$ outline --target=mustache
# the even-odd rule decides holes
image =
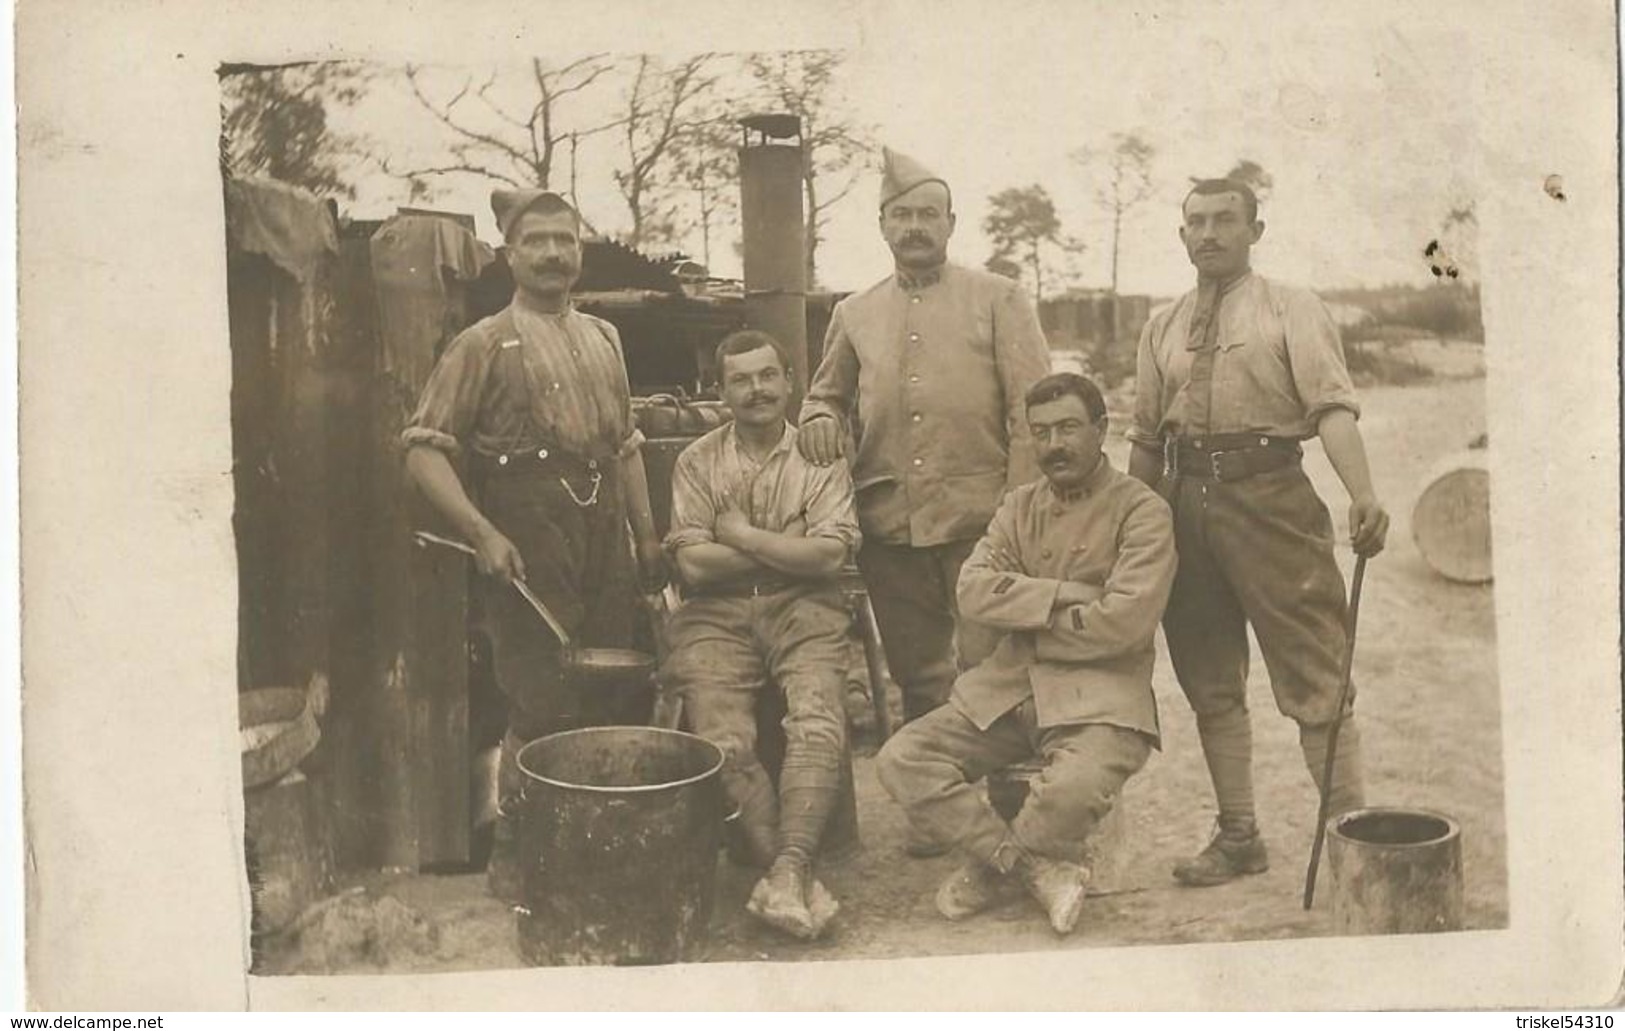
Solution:
[[[907,244],[933,245],[935,241],[930,235],[922,232],[914,231],[904,234],[900,239],[900,243]]]
[[[771,394],[757,393],[747,397],[745,403],[747,406],[759,404],[773,403],[779,400],[778,394]]]
[[[537,272],[550,272],[569,273],[574,270],[574,265],[568,262],[552,260],[531,266]]]
[[[1040,464],[1045,465],[1063,464],[1077,457],[1071,450],[1057,449],[1044,452],[1040,458]]]

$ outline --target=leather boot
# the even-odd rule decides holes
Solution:
[[[1267,851],[1255,822],[1248,820],[1229,821],[1221,819],[1219,828],[1205,848],[1195,856],[1176,865],[1173,870],[1174,879],[1187,886],[1202,887],[1222,885],[1242,876],[1263,873],[1269,869]]]

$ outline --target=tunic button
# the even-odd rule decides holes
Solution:
[[[1203,448],[1203,443],[1202,439],[1198,438],[1193,441],[1193,446],[1197,448]]]
[[[913,465],[917,467],[923,466],[923,458],[915,458],[913,461]]]
[[[920,337],[918,333],[912,333],[909,335],[909,339],[911,342],[915,342],[919,341]]]
[[[920,377],[916,374],[911,374],[908,380],[912,383],[919,383]]]
[[[509,462],[509,457],[505,454],[498,457],[498,464],[505,466]]]
[[[537,455],[538,459],[544,460],[548,458],[549,452],[544,448],[538,450]]]
[[[556,381],[552,383],[552,389],[556,390],[560,389],[560,383]]]
[[[921,422],[923,417],[921,413],[915,412],[912,416],[912,421],[916,423]]]
[[[1047,558],[1045,559],[1052,557],[1053,553],[1051,549],[1045,548],[1042,552],[1042,557]]]
[[[910,302],[916,304],[920,303],[921,298],[917,294],[910,297]]]

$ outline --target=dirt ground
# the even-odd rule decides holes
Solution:
[[[753,875],[722,860],[707,961],[855,959],[1329,935],[1331,884],[1323,863],[1316,910],[1305,914],[1300,899],[1317,804],[1291,722],[1277,715],[1257,648],[1249,689],[1255,729],[1255,777],[1261,820],[1273,863],[1268,873],[1212,889],[1181,889],[1169,876],[1170,865],[1205,843],[1215,811],[1192,717],[1161,651],[1155,678],[1165,744],[1125,792],[1124,874],[1115,893],[1090,900],[1077,933],[1058,941],[1035,906],[1025,902],[957,924],[939,918],[932,907],[932,891],[953,866],[953,859],[916,860],[904,856],[902,817],[875,780],[873,728],[858,728],[856,772],[862,848],[856,856],[821,873],[843,907],[826,941],[796,944],[756,925],[742,913]],[[1476,929],[1506,926],[1507,902],[1499,698],[1492,587],[1450,584],[1429,570],[1410,536],[1409,513],[1431,470],[1485,431],[1484,384],[1473,372],[1477,352],[1434,345],[1431,365],[1446,377],[1421,385],[1363,389],[1363,428],[1379,490],[1393,517],[1388,550],[1368,566],[1355,667],[1370,802],[1426,808],[1453,816],[1462,827],[1467,926]],[[483,876],[369,876],[351,881],[352,901],[393,899],[419,918],[397,942],[369,930],[354,949],[285,941],[264,950],[257,968],[266,973],[450,971],[520,966],[512,913],[485,895]],[[1346,537],[1346,499],[1317,444],[1305,464],[1332,510],[1340,538]],[[1127,446],[1115,436],[1107,448],[1121,468]],[[1339,554],[1346,576],[1354,564],[1346,545]]]

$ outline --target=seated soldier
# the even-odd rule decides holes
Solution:
[[[795,444],[797,430],[785,420],[791,366],[777,341],[760,331],[740,331],[721,341],[716,352],[722,399],[735,418],[686,447],[674,467],[671,528],[666,542],[681,578],[685,600],[670,621],[664,683],[681,697],[690,727],[724,751],[723,780],[752,860],[769,869],[752,891],[747,910],[766,922],[805,940],[821,935],[838,907],[810,866],[837,797],[846,734],[843,693],[850,619],[836,577],[858,543],[852,484],[844,462],[818,468],[802,458]],[[756,755],[755,705],[769,682],[784,693],[786,750],[777,791]]]
[[[1080,864],[1086,839],[1107,813],[1124,784],[1161,744],[1151,681],[1155,632],[1174,578],[1176,560],[1169,506],[1144,484],[1113,468],[1101,449],[1108,422],[1099,389],[1082,376],[1058,372],[1038,381],[1026,395],[1027,420],[1038,448],[1044,479],[1011,489],[960,574],[956,592],[962,614],[1005,633],[991,657],[956,678],[950,703],[905,726],[878,755],[879,778],[919,831],[961,851],[966,862],[939,887],[935,905],[948,919],[960,919],[1027,892],[1041,903],[1057,933],[1070,933],[1080,917],[1090,872]],[[1006,824],[974,784],[990,773],[1029,759],[1042,764],[1020,813]]]

